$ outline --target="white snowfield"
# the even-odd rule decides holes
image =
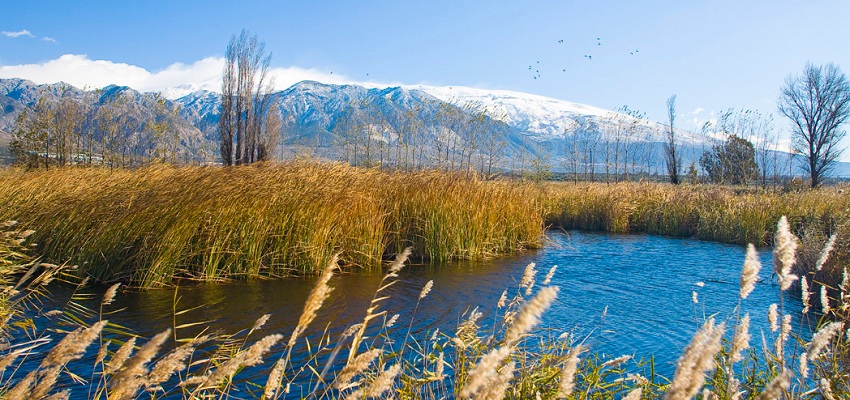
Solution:
[[[477,105],[484,107],[490,116],[503,121],[522,132],[534,141],[541,142],[562,139],[575,130],[577,120],[588,119],[597,124],[603,137],[611,135],[607,125],[616,112],[597,107],[534,94],[504,90],[494,90],[455,86],[402,85],[402,89],[422,91],[442,101],[460,106]],[[185,96],[184,102],[191,98],[198,99],[221,89],[210,82],[199,84],[188,84],[168,89],[163,92],[164,96],[171,99]],[[635,122],[640,128],[639,136],[641,141],[662,142],[665,137],[665,124],[644,119],[636,120],[630,117],[621,115],[622,121]],[[312,82],[301,82],[295,85],[310,87],[314,95],[331,99],[334,95],[336,85],[304,85]],[[677,129],[677,140],[687,143],[700,144],[710,139],[688,131]],[[201,101],[210,101],[214,99],[205,99]]]
[[[601,108],[533,94],[503,90],[490,90],[456,86],[444,87],[413,85],[405,88],[420,90],[446,102],[461,106],[469,104],[477,104],[483,106],[496,118],[527,132],[536,141],[546,141],[563,138],[565,132],[571,133],[576,125],[576,119],[589,118],[598,124],[604,126],[619,113]],[[641,139],[649,141],[663,141],[665,126],[645,119],[639,120],[619,114],[623,121],[636,122],[641,128]],[[678,139],[691,143],[700,143],[706,139],[687,131],[677,130]],[[603,135],[607,134],[606,129],[602,129]]]

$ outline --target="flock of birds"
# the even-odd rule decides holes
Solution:
[[[529,65],[527,70],[532,71],[532,77],[536,80],[541,78],[540,65],[540,61],[536,61],[537,64]],[[591,62],[593,58],[593,54],[584,54],[583,58]],[[602,40],[599,36],[596,39],[598,46],[602,46]],[[633,50],[635,51],[630,51],[629,54],[632,55],[639,53],[638,49]],[[564,44],[564,39],[557,40],[557,44]],[[567,72],[567,68],[563,68],[561,72]]]

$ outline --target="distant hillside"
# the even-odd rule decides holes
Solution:
[[[413,155],[423,163],[462,162],[479,166],[487,159],[498,169],[531,169],[545,162],[553,172],[589,171],[602,174],[606,168],[664,174],[662,151],[664,126],[656,122],[586,105],[524,93],[455,87],[408,86],[382,88],[367,88],[355,85],[333,85],[310,81],[302,81],[275,94],[283,123],[279,139],[282,150],[273,156],[286,158],[301,154],[360,163],[394,163],[403,151]],[[84,91],[62,83],[43,85],[20,79],[0,79],[0,148],[6,148],[18,114],[34,105],[42,95],[52,99],[69,96],[85,104],[92,119],[100,107],[118,97],[125,98],[124,110],[137,121],[136,134],[153,121],[157,99],[156,94],[139,92],[127,87],[108,86],[98,90]],[[178,110],[174,122],[183,159],[213,161],[217,156],[220,94],[182,87],[166,93],[189,93],[178,98],[164,99],[167,110]],[[684,172],[717,140],[678,129],[677,136],[683,157],[682,165]],[[837,176],[850,176],[850,163],[840,163],[835,170]],[[99,129],[92,122],[87,129]]]

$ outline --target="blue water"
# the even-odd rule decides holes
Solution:
[[[489,329],[502,315],[495,305],[505,288],[513,296],[527,264],[536,263],[539,283],[552,265],[559,266],[551,284],[560,287],[558,299],[544,316],[539,328],[549,328],[556,336],[566,331],[595,351],[613,357],[628,354],[639,358],[654,356],[656,372],[671,378],[677,359],[695,331],[711,315],[721,322],[733,318],[738,297],[740,272],[746,248],[694,240],[644,235],[621,235],[550,231],[548,244],[542,250],[481,262],[453,263],[441,266],[409,265],[402,271],[399,282],[384,293],[390,296],[382,305],[388,316],[398,313],[400,318],[388,336],[400,343],[412,319],[413,337],[428,337],[436,328],[451,335],[466,312],[476,307],[485,314],[480,323]],[[255,339],[276,331],[288,337],[297,321],[315,278],[298,278],[281,280],[188,285],[177,289],[178,309],[199,308],[178,318],[177,324],[209,320],[212,330],[231,333],[250,328],[261,315],[269,313],[273,316]],[[304,337],[314,342],[326,330],[337,333],[362,320],[366,309],[382,277],[381,273],[349,270],[332,279],[333,292]],[[139,292],[123,292],[109,308],[124,310],[108,317],[111,321],[132,328],[136,334],[147,337],[173,326],[174,288]],[[771,252],[766,249],[759,253],[764,266],[756,290],[742,303],[742,311],[751,313],[751,335],[760,341],[762,330],[769,339],[767,312],[769,305],[778,302],[779,288],[772,276]],[[794,328],[806,332],[808,323],[799,320],[801,305],[798,297],[785,294],[785,311],[794,315]],[[264,368],[246,372],[260,381],[277,356],[273,354]],[[417,305],[421,288],[430,280],[435,281],[431,293]],[[68,290],[59,288],[52,293],[57,302],[67,301]],[[182,337],[192,336],[199,329],[191,328],[177,332]],[[296,351],[292,364],[297,364],[306,354]],[[698,305],[691,300],[694,290],[698,297]]]

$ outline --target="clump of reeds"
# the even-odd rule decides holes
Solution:
[[[543,239],[543,210],[533,188],[519,184],[486,181],[451,172],[381,172],[332,163],[296,162],[284,164],[267,164],[234,168],[153,166],[134,170],[119,170],[71,168],[23,173],[17,170],[0,170],[0,218],[16,219],[35,232],[39,253],[52,260],[69,260],[81,267],[81,272],[103,282],[120,280],[147,287],[171,282],[174,277],[213,280],[229,278],[319,273],[337,252],[343,264],[375,268],[386,257],[413,245],[411,257],[422,260],[479,259],[539,246]]]

